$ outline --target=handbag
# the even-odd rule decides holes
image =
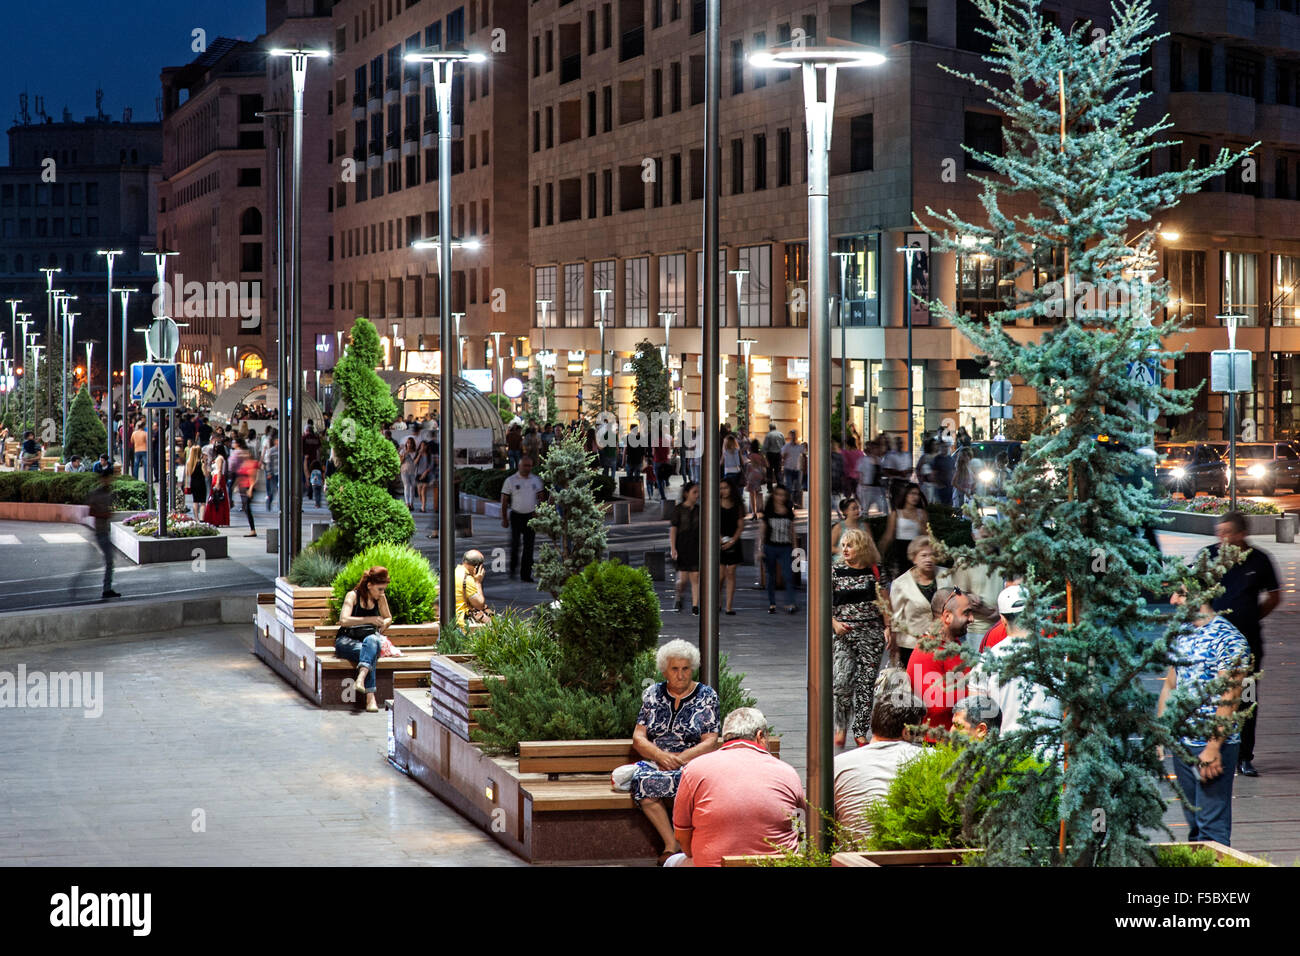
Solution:
[[[337,636],[360,641],[378,632],[377,626],[370,624],[360,625],[344,626],[339,628]]]

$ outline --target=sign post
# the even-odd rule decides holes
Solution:
[[[139,396],[143,408],[151,412],[157,409],[168,409],[168,432],[159,436],[159,461],[158,526],[157,537],[165,537],[168,500],[166,479],[174,465],[167,453],[167,446],[172,441],[170,425],[179,398],[178,375],[178,366],[173,363],[135,363],[132,367],[132,391]],[[150,434],[150,449],[152,453],[153,442]]]

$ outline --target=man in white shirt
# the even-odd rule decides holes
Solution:
[[[972,672],[966,684],[969,688],[979,688],[996,703],[1001,713],[1000,731],[1003,736],[1014,731],[1028,727],[1030,711],[1041,713],[1040,720],[1054,721],[1060,718],[1060,704],[1055,699],[1048,697],[1044,689],[1021,678],[1003,682],[996,671],[996,661],[1011,651],[1014,646],[1028,636],[1026,631],[1017,625],[1018,616],[1025,606],[1025,599],[1020,585],[1014,584],[1002,590],[997,599],[998,610],[1007,630],[1007,637],[984,652],[985,659]]]
[[[889,508],[880,479],[880,450],[874,441],[868,443],[863,454],[858,461],[856,477],[858,499],[863,515],[868,515],[873,504],[877,507],[879,514],[888,514]]]
[[[883,475],[888,481],[890,505],[895,501],[897,495],[901,490],[911,479],[913,468],[913,462],[911,456],[903,449],[903,438],[894,438],[894,448],[886,453],[881,464]]]
[[[533,582],[531,574],[534,558],[535,534],[530,524],[538,503],[546,495],[543,481],[532,473],[533,459],[525,455],[520,460],[517,472],[506,479],[502,489],[501,501],[502,511],[502,526],[511,528],[510,576],[513,577],[518,567],[521,581]],[[524,552],[520,563],[520,547],[521,537]]]
[[[793,429],[788,432],[788,440],[781,449],[781,462],[784,483],[790,494],[792,507],[801,507],[801,462],[804,451],[803,445],[797,442],[797,433]]]
[[[921,748],[905,739],[906,726],[922,724],[926,715],[924,703],[913,693],[904,671],[886,671],[881,674],[871,717],[872,738],[868,744],[840,754],[834,758],[834,804],[836,821],[846,833],[858,838],[865,838],[870,830],[863,819],[863,812],[869,804],[883,799],[902,765],[922,752]]]

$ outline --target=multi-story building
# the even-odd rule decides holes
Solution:
[[[452,91],[451,234],[455,240],[479,239],[479,250],[453,250],[452,311],[461,314],[462,368],[494,368],[492,332],[503,332],[502,354],[521,351],[529,329],[529,290],[525,127],[528,95],[526,66],[527,4],[513,2],[430,0],[342,0],[334,6],[332,155],[340,173],[334,185],[332,302],[337,329],[345,329],[358,314],[372,319],[383,336],[390,363],[414,371],[431,371],[433,350],[439,347],[440,281],[437,249],[411,249],[414,240],[438,238],[438,164],[436,103],[431,68],[404,62],[403,55],[414,50],[470,48],[489,54],[489,63],[457,67]],[[410,402],[432,396],[415,384],[402,395]]]
[[[267,56],[257,44],[220,37],[191,63],[162,70],[164,152],[163,181],[158,194],[159,247],[177,252],[167,262],[167,284],[183,294],[171,296],[170,312],[182,326],[180,361],[185,384],[212,392],[244,375],[263,376],[271,361],[274,323],[268,321],[271,266],[267,252],[275,224],[267,212],[267,154],[263,119],[257,115],[265,107]]]
[[[39,268],[57,268],[54,286],[78,297],[68,310],[79,314],[74,322],[73,365],[84,365],[84,342],[94,341],[90,377],[92,392],[100,395],[105,385],[108,303],[105,258],[95,254],[102,249],[121,249],[122,255],[114,258],[114,285],[143,286],[152,274],[152,260],[141,254],[155,245],[155,210],[161,158],[161,125],[131,122],[128,114],[119,122],[101,114],[75,123],[66,109],[62,120],[23,121],[9,129],[9,165],[0,169],[0,299],[21,298],[21,311],[31,313],[38,331],[45,330],[48,310],[47,283]],[[120,306],[114,297],[114,366],[120,365]],[[10,338],[9,307],[1,324],[10,356],[17,354]],[[135,349],[144,351],[136,335]]]
[[[725,6],[722,21],[721,182],[724,416],[735,423],[736,370],[749,339],[751,431],[805,425],[807,334],[806,154],[801,80],[782,71],[756,72],[746,55],[778,43],[846,40],[883,48],[885,66],[839,73],[830,169],[832,250],[845,255],[844,360],[835,332],[836,378],[848,385],[852,418],[864,433],[906,433],[910,338],[914,433],[941,427],[945,419],[986,435],[991,427],[989,374],[965,337],[914,306],[910,334],[903,309],[904,246],[918,243],[913,288],[978,316],[999,307],[1005,284],[988,256],[928,253],[911,216],[930,207],[981,221],[975,159],[962,149],[1001,150],[1001,118],[976,86],[939,69],[982,71],[978,13],[967,0],[869,0],[853,3],[780,1]],[[617,373],[640,340],[670,344],[686,411],[699,410],[704,101],[704,3],[685,0],[579,0],[530,4],[528,81],[529,239],[533,300],[549,300],[533,310],[534,345],[586,355],[585,365],[557,363],[560,417],[576,415],[578,390],[597,387],[588,370],[608,363]],[[1170,113],[1179,145],[1156,151],[1154,170],[1260,141],[1250,160],[1164,215],[1159,270],[1172,283],[1170,307],[1192,316],[1193,327],[1178,343],[1189,350],[1172,377],[1180,387],[1208,377],[1209,351],[1227,346],[1219,314],[1245,314],[1238,343],[1257,352],[1255,393],[1243,397],[1242,418],[1255,418],[1263,433],[1294,433],[1300,394],[1298,188],[1300,177],[1300,17],[1289,0],[1202,2],[1159,0],[1157,29],[1169,32],[1148,57],[1146,122]],[[1044,3],[1044,16],[1066,27],[1085,19],[1104,29],[1111,15],[1106,3]],[[1164,424],[1222,431],[1223,397],[1202,393],[1192,414]],[[598,288],[612,289],[605,346],[620,356],[610,363],[598,362]],[[1061,274],[1053,253],[1046,249],[1022,281],[1050,281]],[[625,410],[632,377],[614,375],[615,397]],[[1038,404],[1030,389],[1016,388],[1012,405]],[[1030,323],[1012,334],[1028,337],[1040,334]],[[831,292],[839,293],[839,269],[832,267]],[[744,270],[738,295],[732,270]]]

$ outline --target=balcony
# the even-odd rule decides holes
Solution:
[[[642,55],[644,51],[644,26],[639,26],[622,34],[620,44],[620,63]]]
[[[383,158],[385,163],[397,161],[400,144],[400,135],[395,129],[387,133],[385,137],[385,147]]]
[[[420,90],[420,81],[418,73],[404,75],[403,79],[401,92],[403,96],[417,95]]]
[[[1208,191],[1204,191],[1183,198],[1176,207],[1164,214],[1164,220],[1169,228],[1176,228],[1185,235],[1203,233],[1218,235],[1258,235],[1256,221],[1256,206],[1259,201],[1250,195]]]
[[[409,141],[419,140],[419,124],[415,123],[408,123],[404,126],[403,133],[403,141]]]
[[[378,83],[372,83],[368,89],[368,93],[367,110],[374,111],[381,109],[383,104],[382,98],[383,96],[382,85]]]
[[[436,114],[428,114],[423,119],[423,131],[420,142],[422,148],[434,148],[437,144],[438,124]]]
[[[1223,0],[1214,3],[1200,2],[1183,2],[1170,5],[1168,24],[1168,32],[1175,34],[1182,34],[1210,38],[1235,37],[1254,40],[1256,33],[1256,10],[1252,0]]]
[[[1256,108],[1256,121],[1254,137],[1266,143],[1280,144],[1290,147],[1300,142],[1300,107],[1277,104],[1258,104]]]
[[[381,158],[382,154],[381,143],[379,139],[371,139],[368,144],[368,152],[367,169],[377,169],[381,164]]]
[[[1256,126],[1256,102],[1252,98],[1226,93],[1181,92],[1169,94],[1168,111],[1176,133],[1201,135],[1218,139],[1224,137],[1253,140]]]
[[[560,64],[559,84],[565,84],[577,80],[581,78],[581,53],[576,53],[562,57]]]
[[[1294,54],[1300,51],[1300,16],[1294,13],[1277,9],[1255,9],[1255,41],[1257,45],[1271,51],[1286,54]]]
[[[391,74],[386,77],[385,84],[385,88],[383,101],[385,105],[392,105],[400,102],[400,84],[401,82],[399,74]]]
[[[365,161],[366,157],[366,149],[364,145],[358,144],[352,149],[352,158],[359,163]]]

